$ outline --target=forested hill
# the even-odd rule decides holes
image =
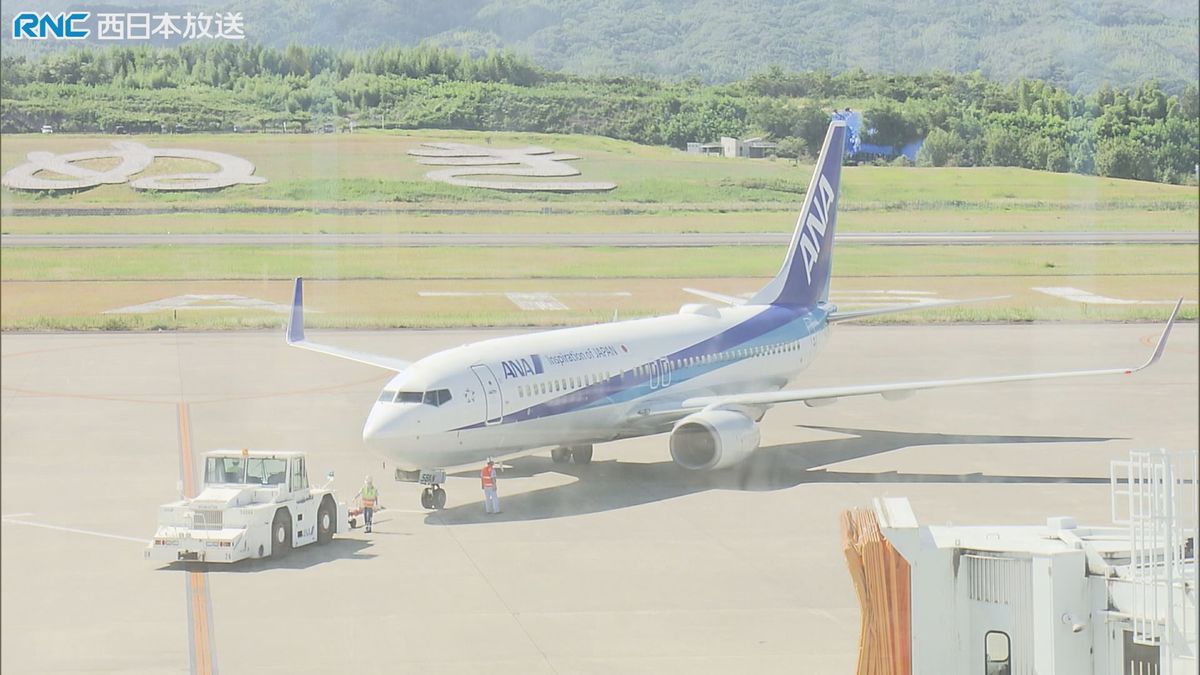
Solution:
[[[1153,78],[1173,94],[1197,79],[1197,0],[915,0],[741,0],[403,0],[238,0],[171,0],[149,3],[143,0],[99,0],[88,7],[94,12],[116,9],[149,11],[197,9],[243,12],[248,39],[276,48],[294,44],[356,49],[415,45],[424,41],[481,54],[500,48],[512,49],[548,69],[592,75],[639,75],[718,82],[739,80],[775,64],[792,71],[824,70],[836,73],[859,67],[870,73],[979,72],[989,79],[1008,83],[1020,77],[1040,79],[1072,91],[1095,92],[1103,83],[1129,87]],[[43,10],[79,6],[69,0],[47,0]],[[7,26],[16,3],[7,3],[2,15]],[[6,39],[6,48],[20,46]]]

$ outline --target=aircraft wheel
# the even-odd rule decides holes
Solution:
[[[431,488],[426,488],[422,491],[420,501],[422,507],[426,509],[433,509],[433,494]]]
[[[570,449],[565,447],[557,447],[552,449],[551,454],[552,461],[555,463],[565,463],[570,461],[572,453]]]
[[[571,456],[574,463],[578,465],[583,465],[590,464],[593,454],[593,445],[587,445],[585,446],[576,446],[571,449]]]
[[[272,525],[272,544],[271,557],[276,558],[286,556],[291,549],[292,541],[292,536],[290,524],[290,513],[285,509],[280,509],[275,516]]]
[[[434,487],[432,491],[432,505],[435,510],[441,510],[445,507],[446,501],[446,491],[439,487]]]

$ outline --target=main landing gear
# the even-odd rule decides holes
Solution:
[[[581,446],[559,447],[551,449],[551,455],[552,461],[556,463],[566,463],[572,461],[578,465],[585,465],[591,462],[593,454],[593,445],[583,445]]]

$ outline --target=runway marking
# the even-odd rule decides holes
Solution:
[[[136,542],[147,546],[151,541],[146,539],[83,529],[15,519],[15,516],[30,515],[33,514],[14,514],[14,516],[4,516],[0,521],[6,523],[22,525],[72,533],[112,539]]]
[[[1119,305],[1173,305],[1177,300],[1133,300],[1109,297],[1097,294],[1081,289],[1073,287],[1032,287],[1032,290],[1055,297],[1079,303],[1088,304]],[[1185,304],[1194,304],[1197,302],[1185,300]]]
[[[263,310],[279,314],[286,314],[290,312],[291,306],[250,297],[233,294],[185,294],[139,304],[102,311],[101,314],[143,314],[170,311],[185,310],[189,311],[242,309]],[[307,314],[314,310],[306,310]]]
[[[520,309],[527,311],[564,311],[570,308],[557,297],[559,296],[584,297],[631,297],[632,293],[627,291],[611,292],[559,292],[555,293],[543,292],[481,292],[459,291],[418,291],[418,297],[473,297],[496,296],[505,297]]]
[[[211,675],[217,672],[215,642],[212,635],[212,620],[211,597],[206,572],[189,571],[185,580],[188,614],[188,628],[190,652],[190,670],[193,675]],[[178,402],[177,407],[180,459],[180,472],[186,498],[196,497],[196,485],[191,446],[190,403]]]
[[[35,514],[29,512],[25,512],[23,513],[19,513],[0,515],[0,519],[5,519],[25,517],[30,516]]]

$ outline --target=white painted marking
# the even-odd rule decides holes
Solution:
[[[145,544],[151,544],[152,540],[126,536],[55,525],[12,519],[5,517],[0,522],[23,525],[78,534],[129,541]]]
[[[562,311],[570,309],[554,296],[549,293],[521,293],[511,292],[504,295],[522,310],[531,311],[539,310],[548,311]]]
[[[263,310],[281,314],[288,314],[291,309],[290,305],[272,303],[261,299],[229,294],[187,294],[158,300],[146,303],[104,311],[103,314],[141,314],[177,310],[212,310],[245,309]],[[306,309],[306,313],[313,311]]]
[[[417,162],[428,165],[446,165],[454,167],[428,172],[425,177],[455,185],[511,191],[550,191],[563,192],[586,191],[605,191],[614,189],[617,184],[609,182],[556,182],[479,180],[463,176],[498,175],[550,178],[580,175],[580,170],[560,162],[579,159],[576,155],[555,152],[551,149],[538,146],[519,148],[484,147],[459,143],[423,143],[419,148],[408,151],[410,155],[421,157]]]
[[[545,292],[473,292],[451,291],[419,291],[418,296],[423,297],[468,297],[501,296],[505,297],[515,304],[518,308],[527,311],[561,311],[570,309],[556,296],[589,297],[629,297],[633,294],[629,292],[569,292],[552,294]]]
[[[1130,300],[1099,295],[1085,290],[1073,287],[1033,287],[1032,290],[1070,301],[1087,304],[1116,305],[1173,305],[1177,300]],[[1184,300],[1185,304],[1196,304],[1195,300]]]
[[[938,293],[933,291],[909,290],[894,289],[886,290],[882,289],[858,290],[851,290],[849,289],[841,293],[832,293],[832,295],[837,296],[844,294],[862,294],[885,295],[920,296],[934,296]]]
[[[0,515],[0,519],[5,519],[25,517],[30,516],[35,514],[30,513],[19,513]]]

